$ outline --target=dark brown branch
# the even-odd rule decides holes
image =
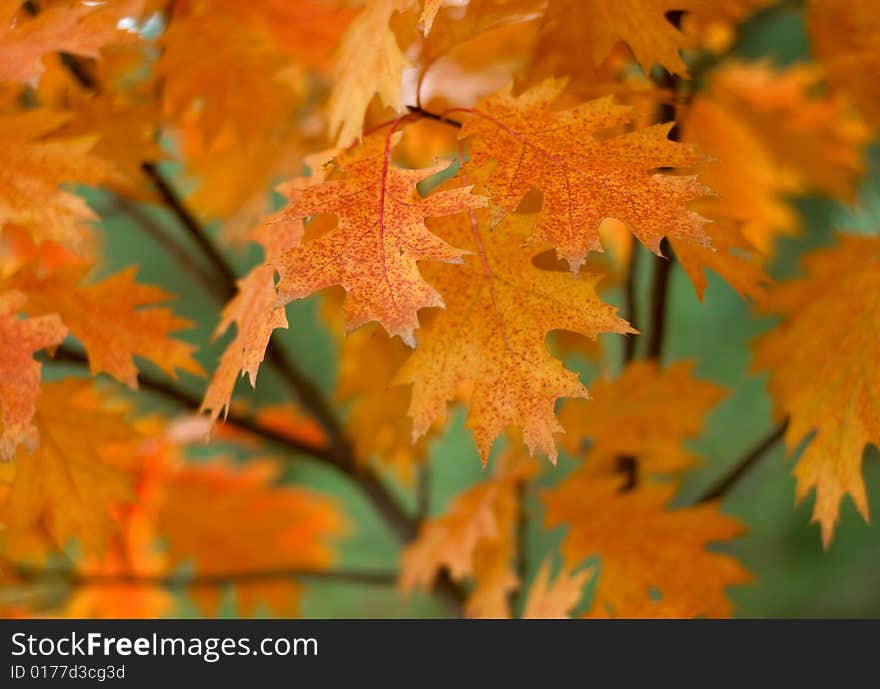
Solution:
[[[528,555],[528,545],[529,517],[525,505],[527,494],[527,485],[522,483],[517,486],[516,494],[517,508],[515,527],[515,569],[519,584],[517,588],[512,591],[509,597],[509,603],[511,614],[515,617],[519,617],[523,605],[524,595],[529,566]]]
[[[0,567],[7,566],[14,571],[17,577],[29,583],[46,583],[59,582],[73,586],[117,585],[154,586],[171,589],[214,587],[291,579],[308,580],[312,581],[377,586],[394,586],[399,574],[394,571],[347,569],[319,570],[305,569],[281,569],[209,575],[177,575],[109,574],[80,572],[68,569],[40,569],[17,563],[4,563]]]
[[[659,360],[662,354],[668,299],[668,290],[671,271],[674,260],[670,253],[668,240],[664,238],[659,246],[664,256],[655,258],[655,267],[651,292],[651,316],[649,337],[646,354],[648,358]]]
[[[190,255],[175,238],[137,204],[123,197],[118,197],[114,203],[116,209],[128,216],[189,275],[197,281],[206,293],[219,300],[224,299],[226,295],[224,286],[215,280],[214,275]]]
[[[267,427],[252,418],[230,412],[226,419],[226,423],[286,449],[296,452],[339,470],[362,491],[372,505],[402,542],[407,543],[413,540],[418,532],[419,520],[406,514],[378,476],[367,468],[354,467],[341,460],[338,454],[328,449],[301,441]],[[188,409],[198,410],[201,403],[200,397],[184,390],[169,382],[141,372],[138,379],[141,389],[151,392]],[[451,613],[460,616],[465,592],[444,572],[435,583],[435,594],[439,596]],[[87,365],[88,361],[86,355],[63,345],[57,349],[53,362]]]
[[[185,206],[183,202],[158,168],[154,162],[143,162],[141,167],[145,175],[154,185],[165,206],[170,210],[187,231],[189,235],[198,246],[222,280],[219,284],[223,301],[229,301],[236,293],[236,277],[232,268],[204,231],[200,224]]]
[[[332,454],[328,448],[302,441],[264,426],[251,418],[230,412],[225,422],[230,425],[258,436],[270,442],[283,445],[288,449],[301,453],[326,462],[331,460]],[[199,411],[201,404],[200,397],[181,388],[169,381],[154,377],[147,373],[139,372],[138,383],[140,388],[153,393],[192,411]],[[58,347],[51,361],[57,363],[65,363],[80,366],[88,366],[88,359],[86,355],[72,348],[63,345]]]
[[[440,122],[459,129],[464,126],[462,122],[446,116],[429,111],[417,105],[407,105],[406,107],[409,112],[424,118]]]
[[[633,240],[628,264],[627,277],[624,289],[624,300],[623,317],[629,324],[634,324],[636,319],[636,278],[638,270],[639,256],[641,252],[639,242]],[[637,337],[633,335],[627,335],[624,341],[624,366],[634,359]]]
[[[416,516],[421,521],[427,518],[430,514],[431,502],[431,473],[430,460],[426,459],[417,469],[416,508]]]
[[[789,420],[787,419],[774,428],[752,448],[733,464],[730,470],[713,485],[704,492],[695,502],[702,503],[720,498],[727,494],[758,461],[782,439],[789,425]]]

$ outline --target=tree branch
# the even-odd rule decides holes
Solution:
[[[378,586],[394,586],[399,575],[396,571],[387,571],[352,569],[317,570],[311,569],[276,569],[205,575],[188,575],[110,574],[81,572],[69,569],[41,569],[18,563],[3,563],[14,571],[17,577],[30,583],[47,583],[58,581],[74,586],[114,585],[155,586],[171,589],[178,589],[202,587],[216,587],[239,584],[256,583],[288,579],[301,579],[324,582]]]
[[[725,496],[756,463],[783,438],[789,424],[789,418],[785,420],[774,428],[751,449],[735,462],[725,475],[703,493],[694,503],[698,504],[703,503]]]
[[[189,275],[197,281],[206,293],[219,300],[225,299],[226,295],[224,287],[214,279],[214,274],[191,256],[175,238],[137,204],[123,197],[119,197],[114,200],[114,207],[120,212],[124,213],[137,223],[140,228],[149,236]]]
[[[459,129],[463,127],[463,123],[461,121],[450,118],[444,115],[435,113],[427,110],[418,105],[407,105],[406,108],[409,112],[420,117],[440,122]]]
[[[638,270],[639,256],[641,252],[640,244],[637,240],[633,240],[628,264],[627,277],[624,289],[624,299],[623,318],[632,325],[636,322],[636,275]],[[624,342],[624,366],[634,359],[637,337],[633,335],[627,335]]]
[[[669,251],[669,243],[665,237],[660,244],[660,249],[664,256],[656,258],[651,294],[651,315],[649,339],[646,352],[648,358],[659,360],[662,354],[668,297],[668,288],[671,269],[674,261],[671,255],[667,258]]]
[[[525,508],[525,503],[527,495],[527,487],[525,483],[521,483],[517,487],[516,493],[517,509],[515,527],[515,569],[519,585],[509,596],[509,603],[511,614],[515,617],[519,616],[523,604],[526,581],[529,567],[528,556],[528,533],[529,525],[528,514]]]
[[[225,423],[252,434],[266,441],[336,469],[359,488],[401,542],[408,543],[417,536],[420,520],[407,515],[379,477],[368,467],[358,467],[340,459],[338,454],[332,450],[302,441],[263,425],[252,418],[231,412],[227,417]],[[138,379],[140,387],[180,406],[196,411],[200,408],[201,398],[171,383],[140,371]],[[446,572],[435,581],[435,592],[452,614],[460,616],[465,595],[463,589],[450,578]],[[57,348],[54,358],[50,362],[88,366],[88,360],[84,354],[68,347],[62,346]]]

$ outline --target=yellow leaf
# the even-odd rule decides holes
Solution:
[[[37,401],[34,423],[39,432],[40,444],[31,455],[20,447],[13,463],[14,477],[2,508],[2,521],[6,528],[4,538],[7,552],[14,556],[20,553],[26,557],[44,553],[48,544],[59,550],[71,539],[79,541],[87,553],[102,551],[116,528],[111,508],[133,500],[133,473],[137,466],[136,445],[142,435],[126,420],[126,409],[102,393],[88,380],[68,378],[59,382],[45,384]]]
[[[568,618],[581,599],[585,585],[594,572],[589,568],[577,573],[560,571],[551,582],[551,561],[548,559],[543,562],[529,591],[523,614],[523,619],[549,619]]]
[[[637,459],[640,472],[649,475],[668,475],[692,468],[697,462],[695,455],[684,447],[684,441],[698,436],[703,431],[705,415],[724,397],[724,390],[710,381],[694,378],[692,362],[679,362],[662,369],[653,361],[638,361],[629,364],[615,379],[601,378],[593,383],[591,401],[569,400],[563,406],[558,418],[567,432],[562,437],[562,446],[570,453],[578,457],[589,442],[591,464],[614,469],[619,457],[628,456]]]
[[[363,8],[351,23],[340,44],[333,81],[334,87],[328,104],[329,126],[330,136],[341,145],[348,145],[361,135],[364,117],[368,105],[375,94],[379,94],[383,104],[397,111],[401,110],[401,82],[404,70],[410,64],[399,48],[396,38],[389,25],[393,14],[406,8],[410,0],[365,0]]]
[[[567,532],[560,549],[567,567],[579,567],[588,557],[600,557],[600,572],[589,615],[596,617],[653,618],[728,617],[733,608],[725,593],[726,586],[749,582],[749,575],[733,557],[707,548],[711,544],[729,540],[741,534],[742,528],[737,520],[717,513],[717,505],[711,504],[681,509],[668,509],[675,490],[673,485],[642,484],[627,492],[621,478],[598,473],[584,466],[557,487],[544,493],[547,526],[567,525]]]
[[[880,349],[880,304],[876,299],[880,289],[880,238],[843,236],[836,248],[814,251],[803,260],[807,276],[776,285],[761,305],[765,311],[783,316],[782,322],[756,342],[754,367],[770,371],[769,389],[779,416],[791,416],[785,438],[790,452],[816,431],[794,469],[799,501],[815,487],[816,493],[813,521],[820,523],[824,546],[828,548],[838,517],[840,500],[848,493],[864,518],[868,519],[868,505],[861,470],[863,450],[868,443],[880,444],[880,401],[878,397]]]
[[[488,225],[487,211],[433,223],[431,228],[449,243],[469,251],[462,265],[431,265],[424,268],[426,277],[443,296],[447,307],[432,314],[418,334],[418,346],[400,371],[397,381],[414,385],[410,410],[416,437],[421,435],[438,419],[445,417],[447,403],[455,398],[457,388],[464,383],[474,383],[467,425],[473,432],[484,464],[496,437],[511,425],[521,429],[527,445],[555,460],[557,453],[553,435],[563,431],[554,414],[554,404],[559,397],[587,397],[587,391],[575,373],[567,370],[548,351],[544,340],[549,330],[570,330],[595,339],[600,333],[635,333],[631,327],[616,315],[613,307],[600,301],[594,290],[601,276],[584,274],[576,278],[568,271],[541,270],[533,265],[532,258],[548,247],[539,245],[524,247],[530,220],[527,216],[512,216],[493,230]]]

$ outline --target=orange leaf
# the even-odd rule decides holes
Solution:
[[[115,173],[109,165],[90,153],[97,137],[61,138],[48,138],[69,121],[70,115],[39,109],[25,112],[0,116],[0,233],[5,225],[16,225],[28,231],[36,243],[52,239],[70,246],[78,244],[87,222],[97,218],[81,198],[58,187],[65,182],[96,184],[115,178]]]
[[[177,369],[198,375],[204,374],[202,368],[192,357],[195,346],[169,338],[170,333],[189,327],[191,322],[174,315],[170,309],[155,305],[169,299],[170,295],[157,287],[135,283],[136,268],[129,268],[96,283],[82,284],[85,272],[81,267],[65,268],[39,276],[33,266],[26,266],[8,280],[9,285],[27,294],[29,300],[23,309],[30,314],[58,313],[72,335],[82,342],[88,355],[92,373],[106,372],[132,388],[137,388],[137,369],[133,361],[134,356],[143,356],[174,377]]]
[[[668,507],[676,486],[643,484],[630,491],[622,490],[622,478],[598,474],[584,467],[544,495],[547,526],[567,525],[567,533],[560,549],[567,567],[578,567],[587,557],[598,556],[601,560],[601,571],[595,591],[590,615],[602,617],[728,617],[732,611],[732,605],[725,595],[725,587],[749,581],[749,575],[735,559],[728,555],[705,548],[710,544],[729,540],[741,534],[742,528],[737,520],[718,513],[717,506],[709,504],[671,511]]]
[[[410,0],[365,0],[363,8],[350,24],[339,46],[333,82],[334,86],[328,105],[329,125],[330,136],[341,145],[348,145],[361,135],[364,117],[368,105],[377,92],[385,105],[399,111],[401,106],[401,81],[404,69],[410,64],[403,54],[389,25],[393,14],[406,8]]]
[[[480,175],[491,197],[493,224],[516,209],[530,190],[535,189],[543,193],[543,202],[532,238],[551,242],[576,273],[589,251],[602,251],[598,233],[603,223],[623,223],[649,248],[657,254],[662,237],[687,238],[706,244],[710,241],[703,228],[706,220],[686,206],[693,200],[710,192],[694,178],[655,172],[660,167],[692,167],[703,160],[693,147],[668,140],[667,135],[673,123],[649,126],[626,132],[608,134],[630,123],[634,117],[630,108],[614,104],[611,97],[592,101],[558,113],[549,108],[564,86],[562,81],[549,80],[515,98],[507,91],[487,98],[471,110],[460,136],[471,138],[471,166],[487,168]]]
[[[331,542],[343,532],[345,523],[334,501],[302,488],[272,486],[272,482],[278,473],[277,466],[269,461],[253,461],[239,469],[227,462],[216,461],[211,463],[182,468],[170,481],[159,517],[160,530],[168,544],[169,556],[173,564],[191,561],[198,575],[230,575],[265,570],[301,569],[316,570],[327,568],[332,560]],[[291,614],[296,612],[301,584],[294,579],[280,577],[277,581],[240,583],[237,587],[239,605],[245,614],[251,614],[260,602],[278,614]],[[215,589],[195,589],[194,594],[208,615],[216,609],[223,591]]]
[[[582,0],[573,3],[568,0],[550,0],[544,19],[544,36],[540,45],[542,51],[556,51],[568,57],[565,72],[570,73],[582,69],[581,61],[591,62],[593,66],[599,66],[609,55],[614,47],[622,43],[626,44],[647,74],[656,63],[670,72],[686,76],[687,69],[679,54],[680,49],[690,46],[691,41],[667,19],[667,13],[700,7],[704,3],[699,0]],[[715,0],[712,4],[722,5],[730,0]]]
[[[561,443],[569,453],[578,457],[589,442],[591,463],[615,470],[617,459],[623,455],[637,458],[640,470],[649,475],[666,475],[692,468],[697,462],[696,457],[684,447],[683,442],[699,435],[703,431],[705,415],[724,397],[724,390],[712,382],[694,378],[692,362],[678,362],[662,369],[653,361],[632,362],[614,379],[600,378],[592,384],[592,401],[569,400],[563,406],[558,417],[566,431]]]
[[[59,382],[45,384],[37,401],[34,423],[39,433],[40,444],[31,455],[21,447],[12,465],[14,477],[2,508],[2,520],[6,528],[5,538],[7,551],[13,554],[43,554],[47,543],[60,550],[70,539],[77,539],[89,553],[102,551],[116,528],[111,511],[113,506],[132,501],[133,472],[137,464],[134,448],[142,435],[126,420],[126,409],[102,393],[88,380],[68,378]]]
[[[551,582],[551,563],[549,559],[543,562],[532,584],[527,597],[523,614],[523,619],[550,619],[569,618],[571,612],[578,604],[583,594],[583,589],[589,578],[594,574],[590,568],[577,573],[561,571]]]
[[[42,9],[35,18],[20,10],[24,0],[0,0],[0,80],[31,82],[37,80],[44,68],[42,60],[45,55],[58,52],[65,52],[80,56],[97,58],[101,48],[112,43],[122,43],[137,40],[137,34],[120,28],[120,19],[139,16],[145,0],[115,0],[103,3],[90,3],[77,0],[62,0]]]
[[[439,572],[444,568],[448,569],[452,578],[458,580],[473,578],[476,584],[466,600],[465,612],[470,617],[500,618],[509,617],[508,595],[520,585],[513,563],[516,547],[516,522],[519,506],[518,486],[535,475],[539,468],[519,447],[500,458],[497,476],[480,483],[455,497],[443,515],[429,520],[423,525],[416,540],[404,549],[401,559],[400,588],[405,594],[417,588],[428,590]]]
[[[878,399],[880,348],[880,307],[875,296],[880,288],[880,237],[842,237],[837,248],[817,250],[805,257],[806,276],[775,286],[761,305],[766,311],[783,316],[781,324],[762,337],[756,344],[754,367],[770,371],[769,389],[779,416],[791,415],[785,441],[791,452],[815,430],[815,434],[794,468],[799,501],[815,487],[816,497],[812,520],[821,524],[823,544],[829,546],[838,517],[840,500],[848,493],[864,518],[868,519],[868,503],[861,471],[863,450],[868,443],[880,444],[880,403]]]
[[[18,291],[0,295],[0,460],[9,460],[15,453],[16,447],[21,443],[32,452],[36,446],[38,438],[37,430],[31,423],[39,390],[41,365],[32,358],[33,353],[41,349],[58,345],[66,337],[67,331],[57,314],[22,320],[15,318],[18,311],[27,298]]]
[[[277,287],[280,295],[288,301],[305,297],[331,285],[342,285],[348,293],[345,303],[346,330],[352,330],[375,319],[392,335],[399,335],[410,347],[414,345],[414,329],[418,326],[417,311],[422,308],[443,305],[440,295],[423,280],[416,265],[417,261],[459,262],[462,253],[429,232],[424,223],[425,218],[449,215],[485,205],[486,198],[472,195],[467,187],[438,192],[421,199],[416,190],[417,183],[442,169],[403,170],[390,166],[392,137],[375,136],[366,138],[363,145],[341,155],[335,160],[339,177],[299,191],[295,190],[282,216],[290,220],[321,214],[335,214],[339,220],[335,228],[281,254],[279,270],[281,279]]]
[[[857,105],[866,119],[876,128],[880,125],[880,52],[876,48],[880,35],[880,5],[873,0],[816,0],[808,6],[807,24],[811,40],[811,46],[817,58],[826,68],[832,87],[850,97]]]
[[[422,435],[436,419],[444,417],[447,403],[455,397],[458,386],[469,381],[474,384],[467,424],[473,432],[484,464],[496,437],[510,425],[520,428],[531,451],[539,450],[555,461],[557,453],[553,435],[563,431],[554,414],[554,404],[559,397],[587,397],[587,391],[575,373],[568,371],[548,351],[544,339],[550,330],[570,330],[592,338],[607,332],[624,334],[636,332],[615,314],[615,308],[600,301],[594,291],[601,276],[584,274],[577,278],[570,273],[536,268],[531,260],[547,246],[524,246],[529,218],[515,215],[493,230],[488,227],[486,211],[471,216],[435,222],[432,227],[443,239],[470,251],[462,265],[426,265],[425,276],[443,295],[447,308],[434,313],[419,333],[418,346],[399,372],[397,382],[413,384],[410,412],[416,437]]]

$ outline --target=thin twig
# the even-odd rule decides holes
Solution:
[[[276,569],[205,575],[180,575],[176,574],[154,575],[130,573],[114,574],[92,573],[66,569],[43,569],[17,563],[1,563],[0,570],[5,566],[14,571],[17,577],[29,583],[51,583],[56,580],[74,586],[122,585],[143,586],[155,586],[171,589],[214,587],[290,579],[304,579],[312,581],[379,586],[394,586],[399,575],[396,571],[348,569],[317,570],[311,569]]]
[[[517,510],[515,526],[515,569],[518,581],[518,587],[511,592],[508,600],[512,616],[518,617],[522,608],[527,575],[529,570],[528,549],[529,516],[525,504],[527,496],[527,487],[525,483],[520,483],[516,490],[516,500]]]
[[[220,300],[225,298],[225,289],[222,284],[217,282],[213,274],[191,256],[171,234],[139,205],[123,197],[118,197],[114,202],[116,209],[129,217],[188,274],[197,281],[206,293]]]
[[[156,165],[151,162],[144,162],[141,166],[142,171],[155,187],[164,204],[174,215],[187,231],[222,279],[219,289],[223,290],[223,300],[228,302],[236,293],[236,276],[232,268],[207,235],[195,217],[187,208]]]
[[[426,110],[418,105],[407,105],[406,107],[409,112],[420,116],[421,117],[437,121],[459,129],[463,127],[463,123],[461,121],[436,113]]]
[[[775,427],[754,446],[732,465],[731,469],[712,486],[705,491],[694,503],[704,503],[724,496],[733,488],[748,471],[754,465],[783,438],[790,421],[786,419]]]
[[[668,302],[668,289],[671,270],[674,260],[669,250],[669,242],[665,237],[659,246],[663,256],[655,258],[655,267],[651,292],[651,315],[649,339],[646,352],[648,358],[659,360],[662,354]]]
[[[417,482],[416,517],[421,521],[425,519],[429,516],[431,507],[431,471],[430,460],[426,459],[417,469]]]
[[[636,311],[636,279],[640,253],[641,253],[639,241],[633,241],[628,263],[627,276],[624,288],[624,302],[623,317],[629,324],[634,324],[637,316]],[[624,366],[634,359],[637,337],[630,335],[625,337],[624,346]]]

